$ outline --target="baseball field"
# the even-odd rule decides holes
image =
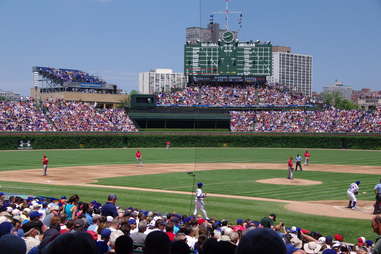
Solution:
[[[208,195],[206,200],[208,215],[220,219],[227,219],[233,222],[238,218],[259,220],[270,213],[276,213],[278,220],[283,222],[288,226],[297,226],[325,234],[343,233],[347,241],[353,241],[361,235],[371,239],[376,238],[370,227],[373,199],[373,186],[378,183],[381,173],[381,151],[349,150],[328,150],[311,149],[311,165],[305,167],[303,172],[297,171],[294,181],[287,180],[287,157],[305,153],[302,149],[229,148],[146,148],[142,150],[144,166],[137,166],[135,159],[135,149],[99,149],[28,151],[0,151],[0,190],[9,193],[55,196],[78,194],[85,201],[95,200],[103,202],[109,193],[115,193],[119,196],[118,204],[122,207],[134,207],[162,212],[173,212],[189,214],[193,207],[192,191],[195,182],[204,182],[204,190]],[[350,184],[357,180],[361,181],[359,198],[359,207],[356,211],[345,208],[347,204],[346,190]],[[42,177],[41,160],[42,152],[46,152],[50,162],[47,177]]]

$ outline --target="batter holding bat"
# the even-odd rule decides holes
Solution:
[[[358,195],[359,191],[359,186],[361,182],[359,181],[355,181],[357,182],[352,183],[347,190],[347,195],[349,199],[349,203],[347,207],[348,208],[354,209],[358,208],[356,206],[357,200],[356,195]]]

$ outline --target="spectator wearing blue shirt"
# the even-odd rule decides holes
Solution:
[[[115,204],[117,200],[117,196],[114,194],[110,194],[106,203],[102,206],[101,211],[101,215],[106,217],[108,216],[117,217],[118,215],[117,209]]]
[[[375,196],[376,201],[374,205],[374,210],[373,214],[380,214],[381,212],[381,178],[379,182],[374,188]]]

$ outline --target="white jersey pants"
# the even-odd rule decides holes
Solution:
[[[347,191],[347,195],[350,201],[352,201],[357,202],[357,199],[353,192],[349,191]]]
[[[204,217],[204,219],[207,219],[208,217],[205,209],[205,205],[203,200],[197,200],[199,199],[195,200],[195,204],[194,215],[195,216],[197,215],[198,211],[201,211]]]

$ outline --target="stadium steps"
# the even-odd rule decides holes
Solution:
[[[57,130],[58,130],[57,126],[55,124],[53,120],[52,122],[52,119],[48,116],[47,112],[49,112],[48,108],[44,106],[42,105],[44,104],[40,104],[37,106],[39,110],[43,113],[48,122]]]

